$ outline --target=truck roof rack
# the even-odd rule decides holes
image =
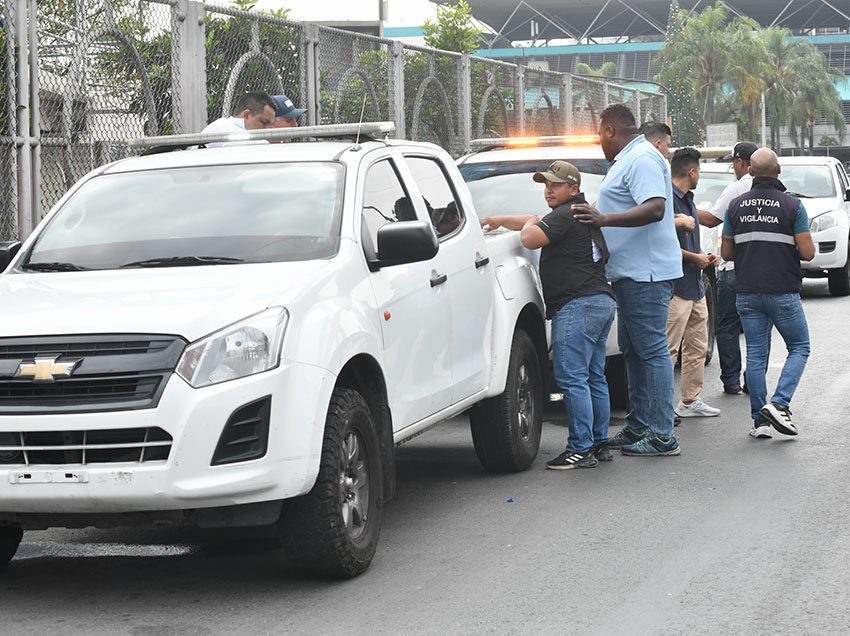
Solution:
[[[243,132],[233,133],[193,133],[127,139],[127,145],[134,148],[147,147],[156,147],[158,152],[168,151],[163,146],[175,150],[192,146],[218,142],[229,142],[285,140],[315,138],[357,138],[365,140],[378,139],[395,131],[395,124],[391,121],[339,124],[308,126],[293,128],[247,130]],[[147,151],[152,155],[156,152]]]

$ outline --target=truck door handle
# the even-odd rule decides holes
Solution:
[[[439,274],[434,272],[430,280],[430,286],[433,288],[442,284],[447,281],[447,274]]]
[[[480,257],[475,259],[475,268],[478,269],[485,266],[489,264],[489,257]]]

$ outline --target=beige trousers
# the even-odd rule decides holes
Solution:
[[[705,359],[708,344],[707,333],[708,312],[705,297],[697,301],[689,300],[673,295],[670,303],[666,330],[668,341],[668,348],[675,365],[681,347],[681,400],[687,404],[699,397],[703,387]]]

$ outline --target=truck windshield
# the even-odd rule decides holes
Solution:
[[[25,261],[22,269],[36,271],[70,271],[132,267],[162,267],[291,261],[325,258],[337,253],[343,181],[343,166],[330,162],[300,163],[233,165],[175,168],[98,176],[83,184],[41,232]]]
[[[544,197],[544,185],[533,181],[532,176],[535,172],[545,172],[554,159],[539,160],[503,161],[468,163],[458,167],[470,191],[477,214],[481,220],[489,216],[534,214],[543,216],[551,211]],[[595,202],[600,186],[609,165],[605,160],[582,160],[569,159],[580,170],[582,179],[581,188],[588,202]]]

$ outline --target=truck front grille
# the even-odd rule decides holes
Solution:
[[[0,414],[32,415],[36,414],[110,411],[155,408],[168,379],[173,372],[186,344],[182,337],[132,334],[127,335],[52,336],[0,339]],[[71,368],[67,375],[61,371],[70,364]]]
[[[0,465],[81,465],[107,463],[141,463],[167,460],[173,440],[167,432],[157,427],[144,428],[70,431],[7,432],[0,432]]]

